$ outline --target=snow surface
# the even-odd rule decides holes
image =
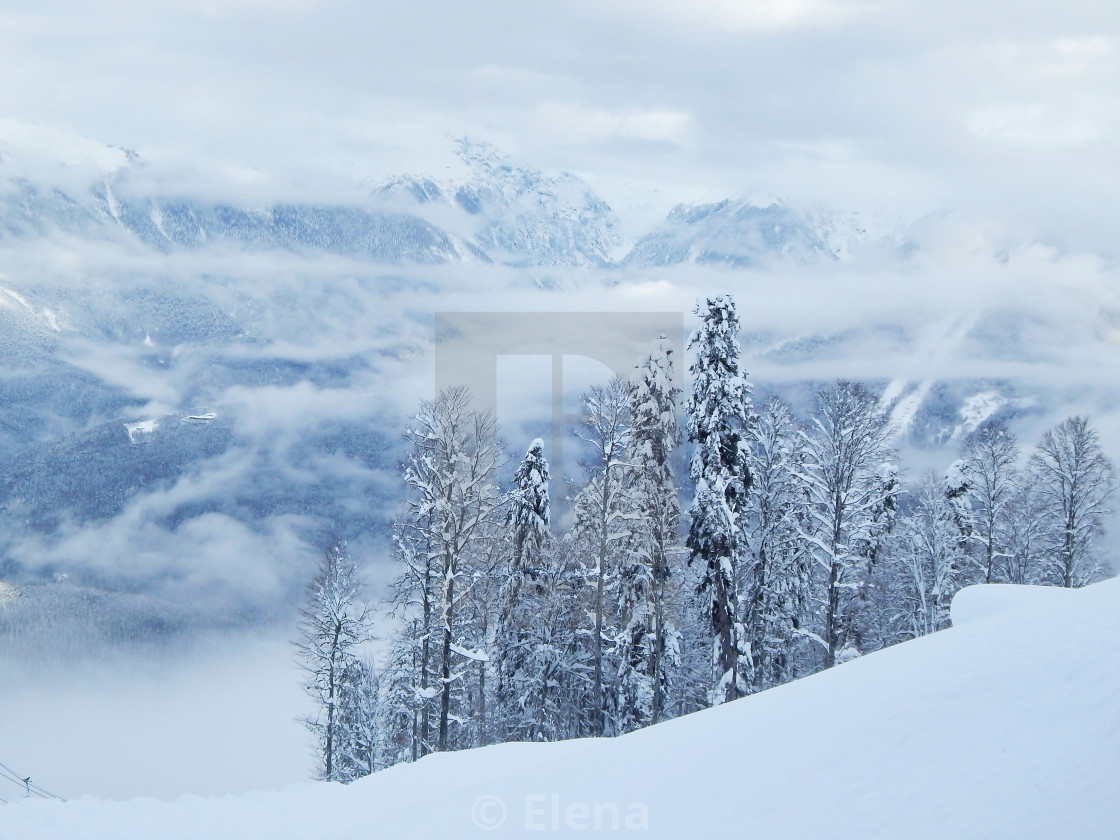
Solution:
[[[55,332],[60,332],[61,328],[56,314],[49,309],[45,308],[41,311],[37,310],[26,297],[11,289],[0,286],[0,309],[11,307],[13,303],[32,316],[43,319],[49,328]]]
[[[239,838],[409,838],[520,837],[537,828],[549,836],[584,835],[599,823],[606,833],[662,838],[725,836],[768,838],[954,838],[1115,838],[1120,819],[1120,668],[1120,579],[1075,591],[998,586],[974,587],[960,596],[962,626],[886,650],[765,693],[612,740],[584,740],[542,745],[511,744],[426,758],[349,785],[309,784],[234,797],[112,802],[86,798],[64,804],[31,799],[0,808],[0,837],[25,840]]]
[[[1006,401],[995,391],[985,391],[969,396],[958,411],[962,421],[955,427],[950,439],[957,440],[964,439],[998,411]]]
[[[297,720],[312,711],[289,644],[248,632],[201,639],[193,646],[99,660],[92,657],[60,667],[0,659],[0,761],[48,790],[71,800],[85,794],[103,799],[150,797],[172,800],[187,793],[200,796],[238,795],[262,788],[279,788],[308,779],[309,736]],[[0,814],[0,840],[19,840],[23,833],[8,829],[7,812]],[[0,798],[9,800],[21,794],[11,784],[0,781]],[[0,584],[0,599],[20,597],[20,590]]]
[[[155,433],[160,428],[160,421],[158,418],[128,424],[124,424],[130,441],[134,445],[138,443],[143,436]]]

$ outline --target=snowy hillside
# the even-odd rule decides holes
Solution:
[[[1120,729],[1120,579],[1078,590],[978,587],[963,591],[953,609],[957,626],[764,693],[612,740],[507,745],[428,757],[344,786],[316,784],[236,797],[108,802],[85,797],[65,804],[29,799],[0,809],[0,836],[27,840],[240,838],[449,837],[519,837],[535,829],[566,837],[594,829],[657,838],[726,836],[886,840],[925,838],[1047,840],[1058,837],[1111,838],[1119,821]]]

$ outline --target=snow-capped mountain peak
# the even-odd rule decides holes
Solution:
[[[467,239],[499,262],[520,266],[607,266],[619,244],[618,221],[609,205],[582,179],[570,173],[549,174],[514,163],[505,153],[490,144],[461,137],[454,142],[457,164],[448,178],[440,179],[424,175],[398,175],[374,187],[374,197],[401,203],[411,211]]]
[[[625,260],[626,264],[647,267],[688,263],[748,267],[778,259],[804,264],[842,259],[867,235],[856,214],[845,215],[829,211],[806,212],[774,199],[749,197],[727,199],[701,204],[680,204],[673,208],[662,225],[641,239]]]

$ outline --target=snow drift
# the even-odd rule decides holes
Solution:
[[[988,586],[971,588],[959,597],[968,619],[953,629],[898,646],[740,701],[612,740],[585,740],[551,744],[511,744],[425,758],[349,785],[310,784],[236,797],[112,802],[85,798],[65,803],[28,800],[0,808],[0,837],[27,840],[230,838],[409,838],[520,837],[535,829],[557,837],[590,833],[667,838],[734,836],[761,838],[998,838],[1114,838],[1120,814],[1120,578],[1075,591]]]

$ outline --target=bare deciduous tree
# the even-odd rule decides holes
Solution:
[[[316,738],[319,763],[318,777],[329,781],[347,781],[349,777],[339,757],[345,721],[340,711],[348,681],[358,661],[358,648],[369,639],[370,607],[362,600],[363,586],[357,565],[347,553],[344,542],[327,549],[314,578],[307,586],[305,603],[300,611],[299,635],[295,643],[301,667],[309,675],[305,687],[316,703],[316,711],[304,721]]]
[[[1010,507],[1019,488],[1017,465],[1020,455],[1017,443],[1013,435],[1000,424],[988,423],[978,428],[966,441],[962,451],[963,469],[968,482],[966,494],[971,502],[971,512],[975,529],[974,538],[981,549],[985,583],[1008,579],[1007,565]]]
[[[470,581],[469,566],[478,541],[494,537],[487,529],[496,520],[500,499],[495,477],[501,457],[496,422],[491,413],[473,410],[470,390],[459,386],[442,391],[434,401],[425,401],[406,434],[411,446],[403,478],[411,493],[406,526],[414,544],[425,550],[424,567],[436,584],[428,596],[438,599],[438,608],[431,612],[431,624],[426,632],[436,635],[437,686],[439,697],[437,750],[449,749],[449,727],[452,717],[452,697],[465,673],[454,666],[485,655],[469,646],[469,640],[457,638],[459,601],[466,594],[458,585],[461,578]]]
[[[1116,475],[1113,463],[1104,453],[1097,434],[1086,417],[1074,416],[1045,433],[1030,460],[1030,471],[1046,515],[1049,549],[1048,554],[1056,582],[1065,587],[1081,586],[1091,581],[1100,570],[1100,558],[1096,551],[1096,542],[1102,531],[1103,518],[1108,512],[1107,501],[1115,486]]]
[[[804,477],[809,497],[810,527],[805,534],[826,577],[822,641],[825,653],[824,667],[831,667],[843,657],[860,651],[849,647],[859,589],[866,580],[868,561],[867,545],[877,539],[882,529],[879,515],[889,490],[882,471],[892,454],[888,446],[889,422],[874,396],[857,383],[842,381],[818,393],[818,412],[810,429],[803,434],[805,453]]]

